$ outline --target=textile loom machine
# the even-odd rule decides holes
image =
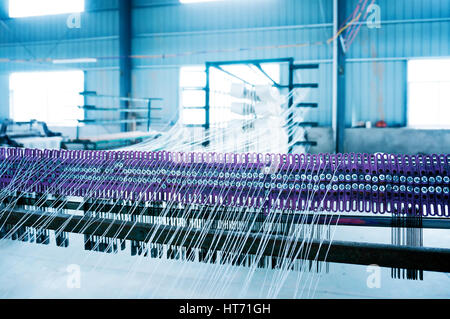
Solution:
[[[68,233],[85,234],[85,250],[114,253],[131,244],[131,254],[148,257],[271,268],[284,267],[295,270],[296,261],[322,261],[363,265],[375,264],[393,269],[393,276],[400,277],[400,269],[406,270],[407,279],[420,279],[422,271],[450,272],[450,249],[421,247],[409,241],[393,245],[331,240],[329,236],[320,235],[320,226],[396,227],[410,230],[426,228],[450,229],[449,190],[450,155],[398,155],[338,154],[302,155],[190,153],[116,151],[83,151],[1,148],[0,154],[1,213],[0,218],[0,237],[46,244],[50,244],[50,232],[54,230],[56,245],[69,246]]]

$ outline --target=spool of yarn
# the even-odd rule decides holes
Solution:
[[[252,106],[245,103],[239,102],[233,102],[231,105],[231,112],[242,115],[246,115],[252,113]]]

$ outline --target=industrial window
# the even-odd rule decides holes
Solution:
[[[450,127],[450,59],[439,59],[425,60],[420,59],[416,60],[412,60],[408,62],[408,126],[413,127],[446,128]]]
[[[206,84],[206,75],[204,66],[190,66],[180,68],[180,87],[181,95],[182,123],[188,125],[205,125],[205,93],[204,88]]]
[[[248,120],[253,118],[250,106],[256,101],[252,101],[253,93],[244,93],[244,88],[250,89],[249,92],[252,92],[255,87],[263,86],[264,87],[272,86],[273,83],[269,80],[268,76],[279,84],[280,78],[280,65],[277,63],[262,63],[261,68],[267,75],[263,74],[258,68],[251,64],[239,64],[221,65],[220,68],[210,68],[210,123],[222,128],[227,127],[227,122],[235,120]]]
[[[22,17],[37,16],[59,14],[67,13],[84,12],[84,0],[9,0],[9,16],[13,18]]]
[[[83,71],[59,71],[55,72],[24,72],[12,73],[10,76],[10,117],[15,121],[28,121],[33,119],[45,122],[52,125],[69,126],[75,126],[77,123],[76,119],[84,119],[84,111],[77,106],[83,105],[83,98],[79,93],[83,91],[84,85],[84,75]]]
[[[210,123],[214,124],[219,123],[225,123],[237,117],[231,111],[231,107],[233,100],[227,92],[231,89],[231,83],[243,83],[229,75],[234,74],[239,78],[255,85],[270,85],[273,83],[255,67],[243,64],[233,65],[223,66],[223,68],[228,74],[221,71],[215,68],[211,68],[210,73],[210,118]],[[205,125],[205,97],[206,74],[204,66],[190,66],[180,68],[180,82],[182,118],[182,123],[188,125]],[[262,64],[262,68],[274,81],[279,82],[280,78],[280,65],[275,63],[270,64]]]

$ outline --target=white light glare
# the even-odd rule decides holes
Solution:
[[[9,0],[9,16],[12,18],[38,16],[59,14],[68,13],[73,13],[84,12],[85,2],[84,0]]]
[[[96,63],[98,59],[94,58],[78,58],[76,59],[56,59],[52,61],[54,65],[55,64],[63,64],[80,63]]]
[[[185,4],[194,3],[209,2],[213,2],[222,1],[224,0],[179,0],[181,4],[182,3]]]

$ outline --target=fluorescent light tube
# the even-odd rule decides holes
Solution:
[[[94,58],[77,58],[75,59],[56,59],[52,61],[54,65],[55,64],[63,64],[80,63],[96,63],[98,59]]]

